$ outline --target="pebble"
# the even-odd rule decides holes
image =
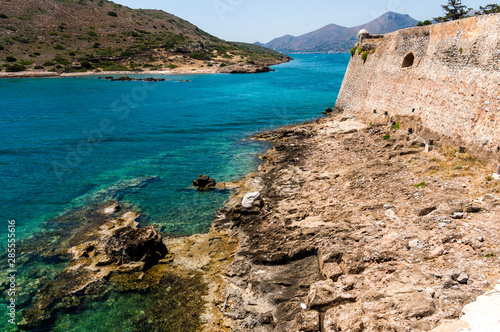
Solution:
[[[456,212],[452,214],[451,217],[451,218],[456,219],[463,219],[464,215],[462,212]]]
[[[411,240],[413,241],[409,241],[409,247],[412,248],[417,247],[419,245],[418,240]]]
[[[484,238],[481,236],[479,237],[478,238],[479,243],[480,242],[484,242]]]
[[[305,303],[300,303],[301,308],[305,310],[307,309],[307,307]]]
[[[468,275],[465,273],[463,272],[458,276],[457,281],[458,283],[463,284],[467,284],[467,283],[469,279]]]
[[[438,225],[441,227],[446,227],[447,225],[447,223],[439,223]]]

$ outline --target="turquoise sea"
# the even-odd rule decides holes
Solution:
[[[144,214],[141,225],[155,225],[166,236],[179,236],[207,232],[216,212],[230,196],[229,191],[198,192],[190,186],[198,174],[207,174],[219,181],[234,181],[257,169],[259,162],[257,154],[269,149],[269,145],[251,140],[252,134],[285,125],[319,118],[323,110],[334,105],[349,59],[348,54],[316,55],[293,55],[295,60],[274,67],[275,72],[259,74],[213,74],[164,76],[166,82],[112,82],[91,77],[38,79],[0,79],[0,194],[2,224],[6,235],[8,220],[16,220],[16,239],[28,242],[35,236],[43,235],[51,221],[70,209],[113,198],[130,203]],[[80,314],[88,322],[98,321],[102,316],[119,317],[117,310],[130,310],[135,294],[119,295],[118,305],[103,307],[93,304]],[[23,273],[23,266],[18,266],[18,278],[36,279],[46,269],[61,271],[65,262],[40,262],[35,260],[39,274]],[[80,325],[79,331],[93,331],[98,329],[81,325],[68,313],[57,321]],[[21,289],[18,304],[21,311],[31,303],[34,292],[23,294]],[[16,331],[6,319],[0,319],[0,330]],[[7,246],[7,235],[1,243],[3,252]],[[2,279],[1,287],[4,295],[7,284]],[[63,330],[54,325],[44,330]],[[144,74],[136,77],[160,77]],[[2,299],[2,309],[6,301],[5,295]],[[115,331],[128,330],[122,326]]]

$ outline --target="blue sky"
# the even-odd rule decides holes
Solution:
[[[443,13],[440,5],[447,3],[447,0],[351,0],[344,1],[334,0],[168,0],[113,0],[116,2],[134,8],[161,9],[187,20],[204,30],[218,37],[232,41],[257,42],[266,42],[286,34],[297,36],[317,29],[329,24],[333,23],[349,27],[360,25],[368,22],[388,11],[393,11],[409,15],[418,20],[423,20],[438,16]],[[489,3],[495,3],[494,0],[462,0],[463,4],[476,9]]]

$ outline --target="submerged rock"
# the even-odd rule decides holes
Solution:
[[[20,328],[29,330],[46,325],[62,310],[67,310],[78,305],[86,296],[107,285],[110,277],[117,273],[121,275],[140,275],[154,266],[167,255],[168,251],[159,232],[152,226],[137,228],[136,220],[140,217],[138,213],[116,202],[108,202],[100,206],[90,207],[69,212],[63,219],[77,226],[77,230],[62,241],[61,248],[57,248],[57,252],[71,253],[71,258],[62,272],[53,280],[48,282],[39,290],[30,307],[23,312],[23,318],[19,324]],[[73,246],[66,250],[65,245]],[[41,252],[39,254],[51,254]]]
[[[203,175],[199,174],[197,179],[193,181],[193,186],[197,187],[200,189],[206,189],[204,188],[210,189],[215,188],[216,184],[216,180],[211,178],[207,175]]]

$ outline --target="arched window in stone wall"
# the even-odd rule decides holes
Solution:
[[[403,61],[402,68],[407,68],[412,67],[414,62],[415,58],[414,54],[410,52],[410,53],[406,55]]]

